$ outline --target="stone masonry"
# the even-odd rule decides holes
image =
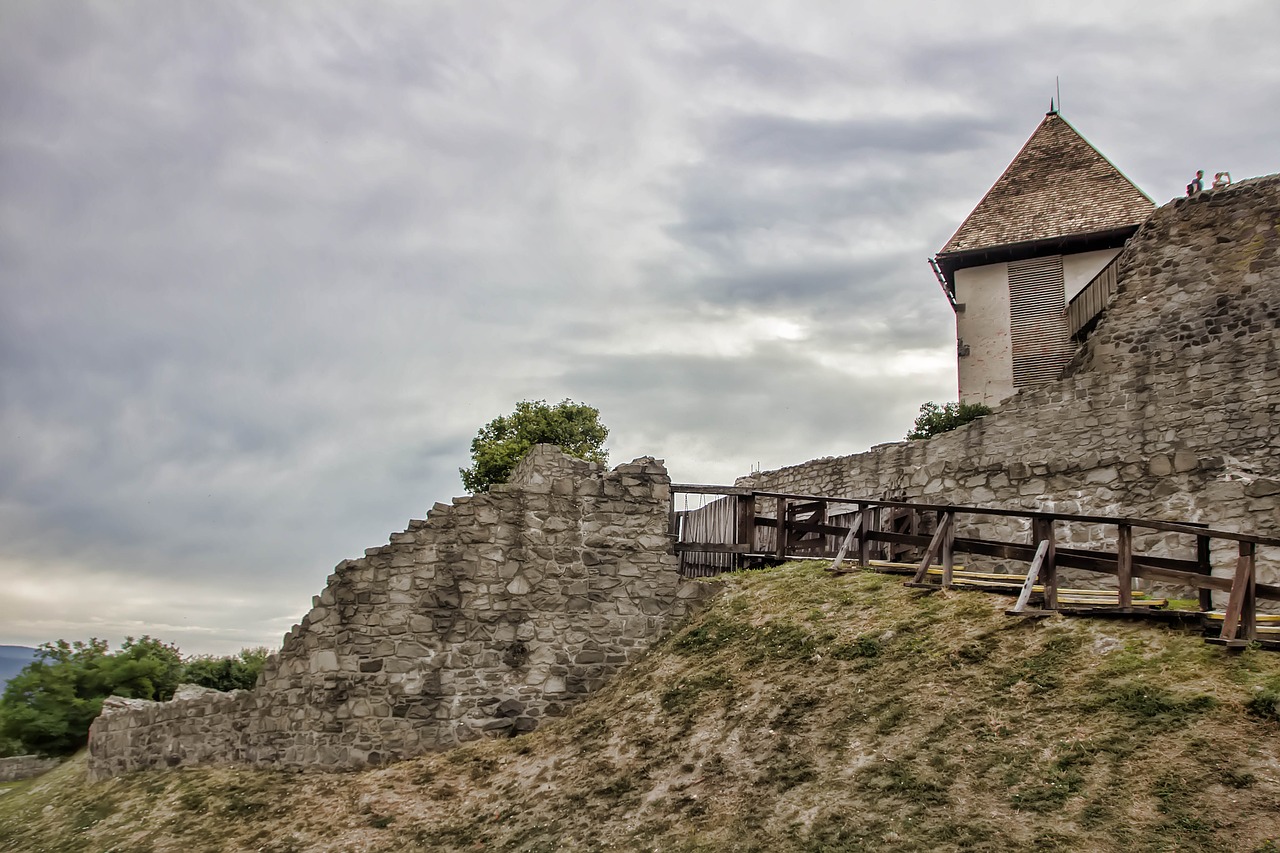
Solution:
[[[36,755],[24,755],[4,758],[0,758],[0,783],[23,780],[39,776],[59,765],[60,761],[54,758],[47,758]]]
[[[1280,176],[1266,176],[1172,202],[1159,209],[1131,240],[1120,259],[1118,295],[1062,380],[1015,395],[990,416],[929,440],[881,445],[861,454],[822,459],[742,478],[737,482],[764,490],[852,497],[904,497],[929,502],[1200,521],[1226,529],[1280,536],[1280,471],[1276,450],[1280,427]],[[983,537],[1022,536],[999,518],[966,528]],[[1280,583],[1279,554],[1261,552],[1260,580]],[[1153,534],[1135,537],[1135,547],[1156,553],[1177,543]],[[1075,544],[1090,542],[1085,528],[1060,525],[1058,535]],[[1215,554],[1215,565],[1230,566],[1235,554]]]
[[[671,485],[663,464],[645,457],[603,473],[597,464],[571,459],[552,446],[539,446],[519,465],[508,484],[493,487],[489,493],[438,505],[386,545],[339,564],[307,616],[285,636],[281,650],[269,659],[254,690],[226,693],[187,686],[166,703],[111,698],[91,729],[89,767],[94,778],[150,767],[222,763],[320,770],[352,769],[377,765],[482,737],[503,737],[535,729],[542,720],[560,715],[637,657],[705,595],[708,587],[681,580],[667,529]]]

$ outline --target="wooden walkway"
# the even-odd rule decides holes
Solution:
[[[674,484],[670,527],[685,576],[701,576],[795,559],[831,558],[833,571],[870,569],[910,574],[909,585],[928,589],[968,588],[1018,595],[1010,614],[1029,616],[1058,612],[1111,617],[1138,616],[1197,623],[1206,630],[1206,641],[1237,648],[1253,643],[1280,651],[1280,617],[1258,612],[1259,600],[1280,601],[1280,586],[1256,582],[1257,566],[1263,552],[1280,558],[1280,539],[1215,529],[1199,523],[1067,514],[873,499],[787,494],[724,486]],[[1150,597],[1135,585],[1143,580],[1193,590],[1199,607],[1194,610],[1166,610],[1167,600]],[[1027,564],[1026,574],[968,571],[954,563],[957,553]],[[1105,590],[1059,588],[1058,570],[1073,569],[1114,578]],[[993,519],[1011,521],[1027,531],[1026,541],[1003,541],[972,535]],[[692,511],[675,509],[680,494],[715,498]],[[1135,548],[1135,532],[1145,539],[1156,538],[1164,554],[1147,553]],[[1226,596],[1223,608],[1215,608],[1214,592]],[[1219,557],[1224,574],[1214,575],[1213,557]],[[1080,542],[1104,542],[1104,547],[1078,547]]]

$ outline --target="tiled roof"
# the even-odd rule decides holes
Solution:
[[[939,253],[946,254],[1105,231],[1142,224],[1156,205],[1055,111],[1048,114],[1012,162]]]

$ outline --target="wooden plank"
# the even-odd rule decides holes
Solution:
[[[862,498],[843,498],[827,497],[823,499],[838,503],[865,503],[869,505],[884,507],[909,507],[921,511],[942,511],[978,515],[1023,518],[1052,518],[1058,521],[1115,525],[1126,523],[1138,528],[1186,534],[1192,536],[1207,534],[1215,538],[1251,542],[1260,545],[1280,547],[1280,538],[1261,536],[1212,528],[1201,522],[1179,521],[1175,522],[1138,518],[1052,513],[1023,510],[930,504]],[[821,498],[824,496],[798,495],[761,491],[756,494],[768,497],[776,497],[779,493],[788,498],[805,499]]]
[[[732,495],[745,495],[754,494],[752,489],[744,487],[717,485],[689,484],[680,484],[672,483],[671,488],[672,494],[706,494],[727,496]]]
[[[1121,608],[1128,609],[1133,606],[1132,585],[1132,529],[1130,525],[1122,524],[1118,526],[1117,547],[1117,581],[1118,603]]]
[[[912,583],[918,584],[922,582],[926,575],[930,566],[934,561],[942,547],[942,543],[947,537],[954,519],[954,513],[945,513],[940,517],[938,527],[928,545],[914,577]]]
[[[931,536],[902,533],[885,530],[866,533],[872,542],[910,545],[920,547],[927,547],[931,540]]]
[[[1057,565],[1062,568],[1075,568],[1115,575],[1118,555],[1108,552],[1056,547],[1055,552]],[[1030,560],[1034,554],[1035,544],[1002,542],[957,538],[954,547],[960,553],[977,554],[1008,559]],[[1139,554],[1132,554],[1133,566],[1144,566],[1169,569],[1186,573],[1197,573],[1197,565],[1194,561]]]
[[[798,521],[788,521],[788,527],[792,534],[803,535],[844,536],[848,529],[841,526],[818,522]]]
[[[1015,605],[1011,612],[1016,613],[1023,613],[1028,603],[1048,550],[1049,544],[1048,540],[1043,540],[1039,544],[1030,565],[1025,582]]]
[[[846,535],[830,568],[831,571],[838,571],[851,545],[858,536],[862,522],[864,510],[861,510],[856,516]]]
[[[674,546],[675,553],[713,553],[744,554],[751,553],[749,546],[741,544],[719,543],[678,542]]]
[[[1239,549],[1239,555],[1235,572],[1232,581],[1220,637],[1227,641],[1251,638],[1239,637],[1242,619],[1247,604],[1251,604],[1249,594],[1254,581],[1253,575],[1254,565],[1252,548],[1241,542]],[[1250,613],[1248,619],[1251,630],[1255,622]]]

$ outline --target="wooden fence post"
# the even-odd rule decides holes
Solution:
[[[1118,528],[1117,545],[1117,575],[1118,603],[1120,608],[1125,611],[1130,611],[1132,607],[1132,527],[1127,524],[1120,524]]]
[[[783,561],[786,557],[787,541],[787,499],[779,496],[776,500],[776,514],[777,518],[776,537],[776,558]]]
[[[1210,553],[1211,541],[1210,537],[1204,536],[1197,536],[1197,561],[1200,573],[1208,576],[1212,575],[1211,552]],[[1200,611],[1209,612],[1213,610],[1213,589],[1201,588],[1199,592]]]
[[[954,553],[953,549],[955,537],[954,513],[950,513],[947,523],[947,531],[942,544],[942,587],[949,590],[952,586],[952,579],[954,563]]]
[[[736,555],[735,560],[739,569],[746,566],[747,554],[755,552],[755,497],[754,493],[737,496],[737,521],[736,544],[747,546],[747,553]]]
[[[859,565],[865,569],[869,564],[871,557],[871,540],[869,535],[871,531],[879,529],[879,508],[866,505],[862,507],[862,528],[859,539]]]
[[[1040,570],[1040,574],[1044,588],[1043,596],[1044,600],[1043,610],[1056,610],[1058,606],[1057,595],[1057,581],[1055,555],[1054,530],[1053,532],[1054,520],[1051,516],[1046,518],[1037,518],[1033,524],[1034,538],[1036,542],[1048,542]]]

